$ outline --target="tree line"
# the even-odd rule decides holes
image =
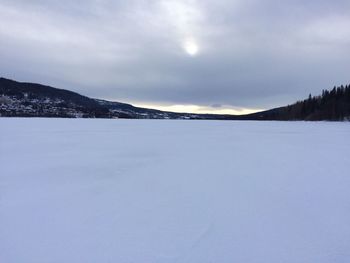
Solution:
[[[248,115],[249,119],[262,120],[296,120],[319,121],[325,120],[334,121],[341,121],[346,120],[350,121],[350,85],[343,86],[335,87],[331,90],[323,90],[321,95],[317,96],[312,96],[311,93],[307,99],[306,99],[284,107],[274,109],[259,113]]]
[[[334,87],[331,91],[325,90],[322,91],[322,95],[316,96],[309,95],[308,99],[300,101],[293,105],[287,107],[289,113],[294,119],[309,120],[329,120],[340,121],[350,118],[350,85],[342,86],[338,87]]]

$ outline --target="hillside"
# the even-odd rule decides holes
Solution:
[[[102,118],[108,116],[108,109],[102,107],[95,100],[70,91],[32,83],[22,83],[7,79],[1,78],[0,81],[0,112],[1,116],[41,117],[91,117]]]
[[[259,120],[302,120],[315,121],[326,120],[337,121],[350,120],[350,85],[346,86],[335,87],[330,91],[324,90],[320,96],[309,96],[309,98],[284,107],[278,108],[263,112],[248,115],[248,118]]]
[[[207,114],[177,113],[137,107],[129,104],[90,98],[68,90],[59,89],[39,84],[18,82],[0,77],[0,116],[7,117],[49,117],[72,118],[117,118],[140,119],[191,119],[214,120],[307,120],[311,121],[328,120],[335,121],[350,120],[350,86],[335,87],[330,91],[324,90],[322,95],[313,97],[310,94],[309,98],[284,107],[277,108],[248,115],[229,115]]]
[[[135,107],[129,104],[90,98],[71,91],[51,87],[39,84],[20,82],[3,78],[0,78],[0,116],[7,117],[49,117],[72,118],[117,118],[140,119],[224,119],[230,116],[224,115],[198,114],[166,112],[158,110]]]

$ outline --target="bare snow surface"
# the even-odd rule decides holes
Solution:
[[[309,263],[350,262],[350,123],[260,122],[176,121],[120,120],[15,119],[1,118],[0,126],[0,263],[62,263],[147,262],[250,263]]]

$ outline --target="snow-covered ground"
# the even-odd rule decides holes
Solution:
[[[350,123],[260,122],[174,121],[124,120],[28,119],[11,119],[1,118],[0,126],[0,263],[83,263],[128,262],[153,263],[162,262],[231,263],[235,262],[250,263],[344,263],[350,261]]]

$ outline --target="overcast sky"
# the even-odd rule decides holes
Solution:
[[[72,90],[89,96],[156,107],[176,105],[172,109],[186,109],[217,112],[229,109],[241,110],[262,109],[284,105],[305,97],[310,93],[317,95],[324,89],[350,82],[350,0],[200,0],[74,0],[0,0],[0,75],[21,81],[41,83]]]

